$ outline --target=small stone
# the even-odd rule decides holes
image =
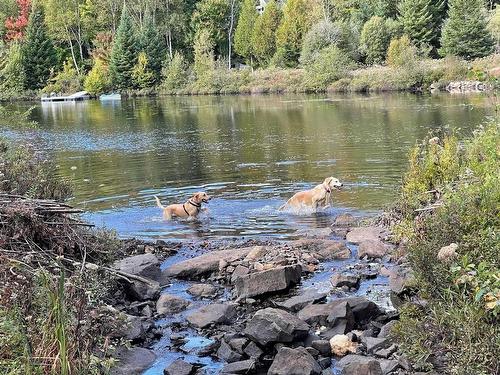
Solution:
[[[245,347],[244,352],[247,355],[251,358],[256,359],[260,358],[263,353],[263,350],[259,348],[257,344],[252,341],[250,341],[248,345]]]
[[[337,287],[341,287],[346,286],[352,288],[356,288],[356,290],[359,286],[360,280],[359,276],[353,275],[343,274],[337,273],[332,276],[331,281],[332,286]]]
[[[316,340],[312,342],[311,346],[317,350],[322,355],[326,356],[331,355],[331,348],[330,344],[328,340]]]
[[[194,296],[199,297],[206,297],[204,298],[211,297],[215,295],[216,295],[217,289],[213,286],[209,284],[194,284],[188,289],[187,290],[188,293]]]
[[[178,313],[185,310],[189,306],[190,302],[180,297],[168,294],[162,294],[158,300],[156,304],[156,309],[159,314],[164,315],[168,315]]]
[[[228,363],[230,363],[240,361],[243,359],[242,355],[233,350],[223,339],[219,348],[217,352],[217,357],[223,360]]]

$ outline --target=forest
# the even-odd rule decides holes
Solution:
[[[495,54],[500,44],[500,13],[495,1],[473,0],[268,0],[144,0],[125,2],[118,0],[0,0],[0,31],[2,42],[0,50],[0,85],[3,99],[21,97],[30,94],[71,93],[83,89],[93,94],[115,91],[139,91],[145,93],[225,93],[286,91],[323,91],[330,88],[337,91],[404,90],[469,77],[483,79],[495,65]]]

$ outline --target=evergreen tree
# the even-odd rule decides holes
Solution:
[[[137,53],[136,42],[131,18],[125,5],[124,5],[119,25],[116,33],[111,55],[110,64],[110,70],[113,87],[120,89],[125,89],[133,87],[132,77],[132,73],[137,60]]]
[[[9,49],[5,61],[4,59],[0,72],[0,89],[2,97],[6,97],[18,94],[22,92],[24,88],[25,78],[20,44],[17,42],[13,42]]]
[[[270,0],[267,4],[263,13],[256,20],[251,41],[252,45],[252,50],[260,65],[265,66],[269,64],[276,51],[276,31],[281,21],[282,13],[275,0]]]
[[[255,24],[258,15],[255,4],[255,0],[244,0],[243,6],[239,17],[235,35],[234,44],[236,53],[237,53],[243,57],[252,64],[252,57],[254,54],[252,46],[252,37]]]
[[[423,47],[433,45],[435,45],[439,37],[439,32],[437,28],[436,10],[433,4],[433,0],[402,0],[399,5],[399,20],[402,25],[404,33],[409,36],[411,40],[415,43],[417,47]]]
[[[146,18],[141,35],[141,48],[145,55],[147,60],[147,64],[146,68],[154,75],[153,84],[158,84],[161,79],[162,64],[166,55],[166,44],[164,39],[160,35],[153,21],[153,16],[149,15]]]
[[[41,7],[35,6],[30,16],[26,33],[25,41],[21,51],[23,68],[25,75],[25,89],[40,89],[44,87],[50,77],[52,71],[57,62],[57,56],[52,41],[48,36],[46,27],[44,21],[44,15]]]
[[[386,54],[390,41],[390,35],[387,29],[385,20],[378,16],[374,16],[368,21],[367,21],[363,27],[360,40],[362,49],[366,56],[367,62],[380,64],[385,60]]]
[[[458,56],[469,59],[486,56],[493,52],[494,42],[490,33],[487,29],[487,18],[483,0],[449,0],[448,18],[443,28],[443,32],[441,42],[442,47],[440,51],[441,55],[451,55]]]

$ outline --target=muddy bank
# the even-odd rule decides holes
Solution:
[[[156,255],[154,250],[117,262],[114,267],[139,277],[126,285],[127,304],[121,307],[131,321],[130,328],[135,334],[126,335],[134,344],[151,350],[138,373],[145,370],[144,374],[213,374],[220,373],[317,374],[322,373],[365,374],[413,374],[410,363],[398,353],[398,347],[389,336],[390,327],[399,316],[391,301],[397,301],[397,295],[405,292],[398,266],[391,261],[398,247],[388,242],[388,232],[382,227],[356,227],[356,219],[342,214],[331,228],[323,228],[300,240],[284,242],[210,242],[183,244],[177,249],[169,249],[170,256]],[[113,373],[131,373],[127,361],[114,368]]]

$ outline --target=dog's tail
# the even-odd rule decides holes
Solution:
[[[278,208],[278,211],[282,211],[285,207],[286,208],[290,200],[291,199],[287,200],[287,202]]]
[[[160,199],[156,196],[153,197],[156,199],[157,206],[161,209],[164,209],[165,208],[161,203]]]

